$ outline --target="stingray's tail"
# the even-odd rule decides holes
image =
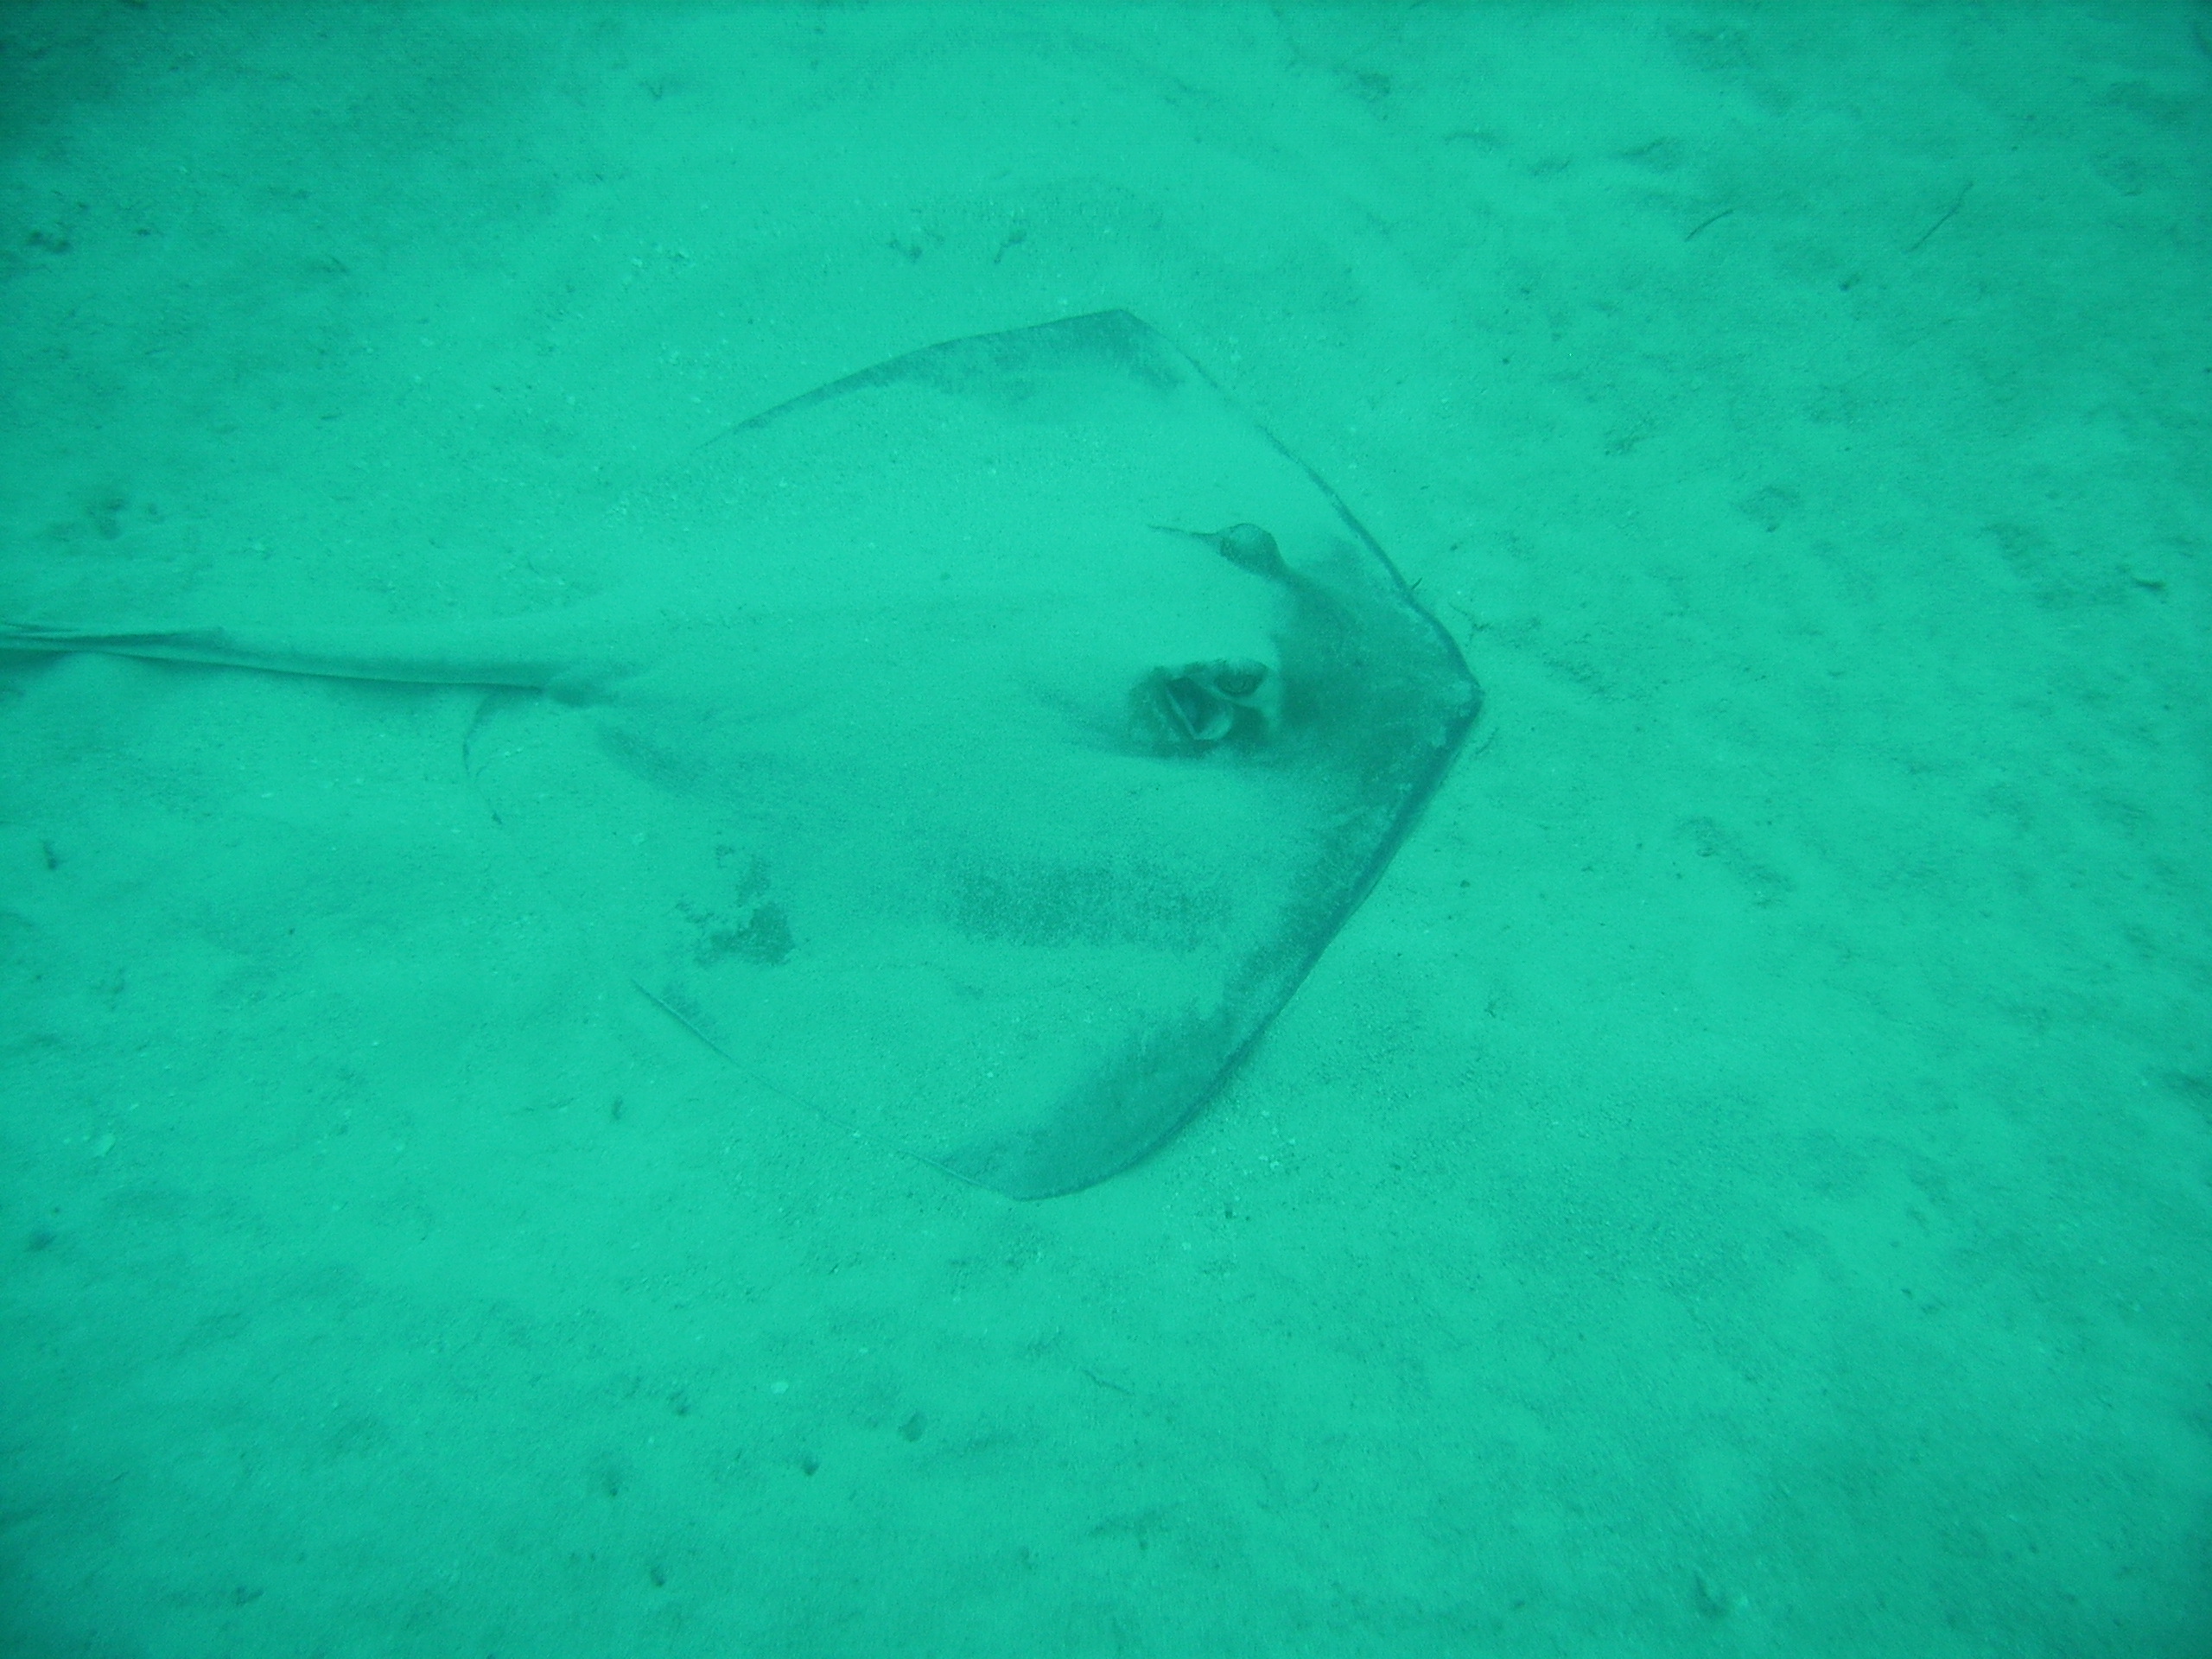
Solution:
[[[278,641],[217,627],[110,632],[0,620],[0,651],[47,653],[89,652],[312,677],[417,684],[504,686],[543,689],[575,675],[575,653],[556,650],[536,619],[517,619],[512,623],[473,627],[446,640],[420,630],[303,632]]]

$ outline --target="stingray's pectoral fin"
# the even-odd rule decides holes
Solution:
[[[1131,1166],[1178,1132],[1205,1104],[1270,1013],[1230,1005],[1203,1014],[1185,1011],[1141,1031],[1029,1121],[1007,1125],[925,1157],[925,1160],[972,1183],[1022,1200],[1056,1197],[1083,1189]]]

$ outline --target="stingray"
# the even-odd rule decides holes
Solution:
[[[634,983],[756,1084],[997,1192],[1027,1199],[1074,1192],[1121,1172],[1173,1137],[1214,1096],[1378,878],[1446,772],[1481,702],[1459,650],[1339,499],[1159,333],[1115,311],[933,346],[823,386],[711,439],[600,532],[626,577],[574,607],[466,626],[342,630],[0,624],[0,649],[110,653],[283,674],[487,689],[465,761],[499,819],[636,926]]]

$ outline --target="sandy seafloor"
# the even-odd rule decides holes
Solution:
[[[1071,1198],[1013,1204],[753,1095],[622,978],[617,916],[521,868],[458,760],[475,698],[76,657],[8,658],[2,672],[5,1294],[0,1647],[11,1656],[1377,1655],[2198,1656],[2212,1650],[2212,960],[2207,868],[2212,418],[2212,11],[2185,6],[181,7],[12,5],[0,19],[5,616],[55,622],[461,620],[553,605],[594,583],[590,524],[709,435],[807,387],[936,340],[1127,306],[1174,339],[1344,494],[1459,638],[1490,696],[1481,731],[1386,878],[1208,1114],[1138,1169]]]

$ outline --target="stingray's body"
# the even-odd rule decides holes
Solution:
[[[404,637],[306,632],[264,641],[213,629],[120,630],[0,625],[0,649],[102,652],[301,675],[512,689],[474,739],[473,763],[501,817],[639,917],[638,985],[760,1084],[890,1140],[957,1175],[1019,1198],[1067,1192],[1114,1174],[1168,1138],[1198,1110],[1299,982],[1384,867],[1475,718],[1480,699],[1457,649],[1337,499],[1155,332],[1114,312],[925,349],[809,394],[717,439],[626,522],[637,573],[626,588],[570,611]]]

